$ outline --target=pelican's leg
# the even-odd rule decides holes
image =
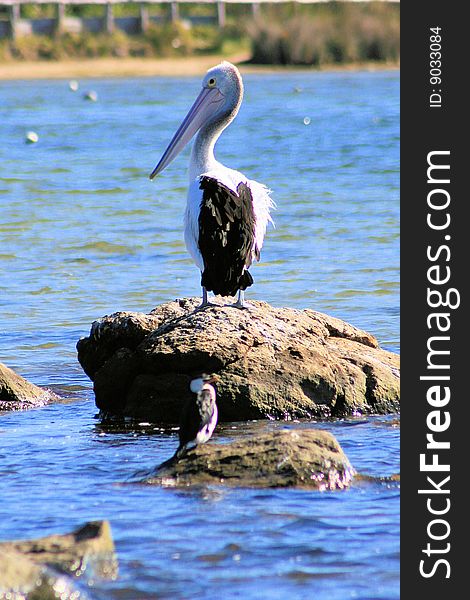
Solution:
[[[237,302],[234,305],[240,308],[244,308],[244,290],[241,290],[241,288],[238,292]]]
[[[245,302],[245,295],[244,290],[239,289],[241,290],[238,291],[238,295],[236,303],[233,304],[233,306],[241,309],[250,308],[254,308],[250,304]]]
[[[202,302],[199,308],[203,308],[204,307],[213,304],[208,301],[208,294],[206,289],[203,285],[202,290]]]

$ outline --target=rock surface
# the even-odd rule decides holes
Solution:
[[[198,310],[200,299],[181,299],[158,306],[150,314],[119,312],[94,322],[89,337],[83,338],[77,344],[78,358],[87,375],[93,380],[96,403],[103,414],[121,415],[155,422],[178,423],[182,405],[190,395],[189,384],[192,377],[203,372],[217,373],[220,378],[217,388],[220,422],[264,418],[339,417],[358,413],[382,413],[397,412],[399,408],[399,356],[379,348],[373,336],[343,321],[315,311],[273,307],[264,302],[251,301],[252,308],[241,310],[221,303]]]
[[[178,461],[170,460],[163,464],[152,474],[144,479],[148,483],[175,486],[182,486],[204,484],[221,484],[242,487],[298,487],[322,490],[330,490],[343,489],[349,485],[354,475],[354,471],[335,437],[327,431],[319,430],[281,430],[249,437],[227,444],[206,443],[188,451],[186,455]]]
[[[80,576],[91,570],[93,575],[103,578],[114,578],[118,570],[110,527],[107,521],[89,522],[70,534],[53,535],[33,540],[0,542],[0,592],[26,595],[31,599],[67,598],[71,597],[80,598],[84,596],[73,588],[73,581],[64,575]]]
[[[22,410],[35,407],[43,406],[57,397],[52,392],[43,389],[29,382],[2,363],[0,363],[0,411],[5,411]]]

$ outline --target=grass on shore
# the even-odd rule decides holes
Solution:
[[[234,47],[247,49],[248,45],[247,41],[239,36],[225,36],[217,28],[209,26],[197,26],[189,28],[180,22],[161,25],[151,25],[145,34],[128,35],[119,29],[110,34],[104,33],[65,33],[52,36],[31,35],[18,37],[14,40],[0,40],[0,58],[5,61],[18,60],[28,61],[35,60],[53,60],[114,57],[139,57],[154,58],[188,56],[211,53],[233,52]]]

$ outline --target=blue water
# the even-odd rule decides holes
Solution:
[[[65,532],[91,519],[110,519],[119,561],[119,577],[113,582],[98,581],[89,590],[91,598],[250,598],[391,599],[399,597],[399,487],[386,482],[356,483],[347,492],[323,493],[294,490],[252,490],[218,487],[176,490],[126,483],[138,469],[149,470],[174,452],[177,434],[149,426],[114,432],[103,430],[96,418],[91,385],[76,360],[75,345],[94,319],[118,310],[148,311],[162,301],[199,294],[199,275],[183,247],[182,232],[188,150],[152,184],[147,178],[199,89],[199,78],[81,81],[78,93],[70,92],[66,81],[0,82],[0,360],[37,384],[51,387],[67,399],[42,409],[0,416],[0,539],[11,539]],[[316,309],[344,319],[375,334],[383,347],[399,352],[398,190],[399,186],[399,76],[397,72],[301,73],[245,76],[245,101],[236,122],[224,133],[217,147],[219,160],[270,186],[277,205],[275,229],[269,230],[260,264],[251,269],[256,282],[246,296],[267,300],[274,305]],[[358,472],[379,477],[399,472],[399,431],[392,418],[371,417],[327,423],[256,423],[219,425],[214,441],[224,441],[261,430],[280,427],[322,427],[334,432]],[[24,140],[27,130],[37,131],[40,142],[28,146]],[[92,88],[98,93],[98,102],[84,101],[83,93]]]

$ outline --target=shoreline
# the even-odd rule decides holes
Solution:
[[[340,65],[329,65],[323,68],[317,68],[301,66],[259,65],[247,64],[250,57],[248,53],[244,53],[230,56],[215,55],[208,55],[179,58],[116,58],[112,57],[93,59],[50,61],[13,61],[0,64],[0,81],[56,79],[154,77],[177,77],[202,75],[211,67],[223,60],[228,60],[238,66],[242,74],[256,73],[260,74],[296,72],[308,72],[353,71],[366,70],[370,71],[399,70],[399,64],[383,63],[359,63]]]

